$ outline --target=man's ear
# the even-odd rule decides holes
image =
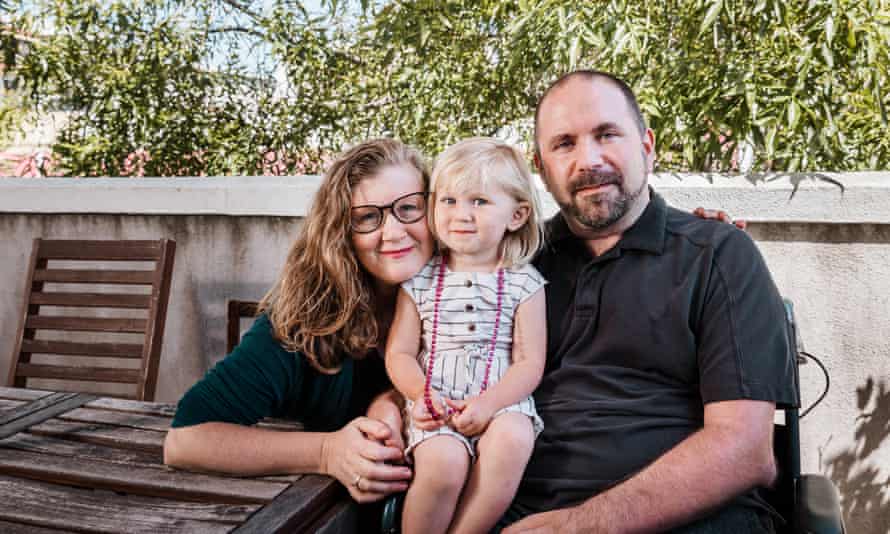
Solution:
[[[545,188],[545,190],[550,191],[550,187],[548,181],[543,177],[545,176],[542,161],[539,150],[535,150],[533,157],[534,166]]]
[[[515,231],[522,227],[528,220],[530,213],[530,206],[528,202],[524,201],[520,201],[515,209],[507,226],[507,229],[511,232]]]
[[[654,132],[648,127],[642,139],[643,148],[643,152],[645,156],[646,166],[647,173],[653,172],[656,153],[655,150],[655,141]]]

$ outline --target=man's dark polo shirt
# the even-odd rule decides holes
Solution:
[[[633,475],[703,426],[703,403],[735,399],[754,399],[794,405],[797,398],[781,299],[759,252],[747,234],[729,224],[701,219],[667,206],[656,193],[636,224],[625,232],[614,248],[594,258],[582,241],[572,235],[560,214],[548,223],[548,243],[535,263],[547,280],[548,351],[544,377],[534,396],[546,428],[539,437],[513,506],[520,515],[575,505]],[[741,499],[757,507],[759,498],[749,495]]]

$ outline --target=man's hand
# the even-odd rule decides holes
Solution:
[[[479,396],[471,397],[464,400],[458,400],[446,399],[448,406],[455,412],[450,419],[451,426],[460,433],[468,437],[477,435],[484,432],[497,410],[490,403],[488,399],[484,394]]]
[[[702,207],[697,207],[692,213],[700,218],[716,220],[732,224],[745,231],[747,223],[743,220],[733,220],[724,210],[718,210],[706,209]]]

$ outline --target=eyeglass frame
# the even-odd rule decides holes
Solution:
[[[349,224],[350,230],[359,234],[369,234],[379,229],[384,225],[386,217],[386,209],[390,212],[395,219],[403,224],[412,224],[417,222],[426,216],[429,208],[427,200],[430,194],[429,192],[419,191],[410,193],[394,199],[391,203],[384,205],[367,204],[358,206],[351,206],[350,213],[357,209],[368,208],[375,208],[380,215],[379,223],[373,229],[361,231],[355,228],[353,224],[352,217],[350,217]],[[412,220],[404,220],[398,215],[394,209],[395,205],[402,200],[415,195],[420,195],[424,200],[424,209],[420,216]]]

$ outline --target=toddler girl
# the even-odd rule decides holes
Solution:
[[[543,423],[536,412],[531,394],[540,381],[544,366],[546,342],[544,278],[528,263],[541,243],[539,200],[524,158],[517,150],[498,140],[474,137],[451,146],[441,155],[431,178],[429,222],[442,251],[400,289],[386,351],[386,366],[395,387],[405,396],[406,456],[414,462],[414,477],[406,497],[401,527],[404,533],[488,532],[510,505]]]

